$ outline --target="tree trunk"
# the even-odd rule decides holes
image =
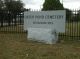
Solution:
[[[1,20],[1,27],[3,27],[3,20]]]

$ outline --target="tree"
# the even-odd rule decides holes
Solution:
[[[43,9],[41,10],[60,10],[64,9],[62,4],[61,4],[59,0],[45,0],[44,4],[43,5]]]
[[[1,0],[0,1],[0,10],[2,10],[3,5],[3,1]]]
[[[21,0],[16,0],[18,1],[14,0],[4,0],[6,8],[6,10],[7,10],[11,13],[8,15],[11,15],[12,13],[14,20],[15,18],[15,24],[16,26],[16,22],[17,14],[20,14],[23,10],[23,2],[22,4]],[[10,26],[10,20],[8,20],[9,24]]]
[[[80,9],[78,12],[78,21],[80,21]]]
[[[8,10],[12,12],[14,11],[17,12],[21,12],[23,8],[23,3],[19,0],[15,1],[17,0],[6,0],[8,1],[5,0],[5,5]]]
[[[0,19],[1,27],[3,27],[3,17],[4,19],[3,10],[2,12],[4,5],[2,0],[0,0]]]
[[[72,21],[72,15],[73,15],[72,11],[66,8],[65,7],[66,13],[66,21]]]
[[[75,17],[75,21],[80,21],[80,10],[79,10]]]
[[[45,0],[45,1],[43,5],[43,9],[41,10],[66,10],[66,19],[67,21],[71,21],[72,13],[72,11],[63,7],[63,6],[60,2],[60,0]]]

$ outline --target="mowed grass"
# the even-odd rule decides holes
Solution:
[[[20,32],[25,32],[23,30],[23,28],[24,30],[23,25],[18,25],[14,26],[15,25],[11,26],[8,26],[0,27],[0,32],[17,32],[15,33]]]
[[[67,41],[68,40],[72,41],[72,40],[76,41],[74,40],[80,40],[80,22],[69,22],[67,23],[66,24],[65,29],[65,33],[60,33],[61,36],[59,36],[61,40],[62,39]]]
[[[79,41],[77,42],[78,41],[72,42],[65,42],[67,41],[62,42],[52,45],[50,45],[42,43],[35,42],[27,40],[27,36],[26,33],[20,33],[22,34],[18,33],[12,33],[14,34],[10,33],[7,33],[3,34],[5,33],[0,33],[0,59],[80,59],[80,42]]]
[[[74,22],[70,23],[66,23],[66,34],[72,36],[80,36],[80,22]]]
[[[6,27],[0,28],[1,33],[0,31],[0,59],[80,59],[80,40],[77,41],[76,39],[80,39],[80,37],[73,37],[63,36],[59,36],[59,40],[60,38],[61,40],[59,43],[50,45],[42,43],[31,41],[30,42],[27,38],[27,34],[23,32],[20,32],[23,31],[22,27],[21,29],[20,26],[15,26],[17,27],[8,27],[4,28]],[[69,25],[66,25],[67,31],[66,29],[66,34],[71,36],[74,34],[69,32],[70,31],[74,31],[76,34],[73,36],[80,35],[80,29],[79,31],[80,27],[80,23],[76,24],[75,22],[73,27],[72,23],[69,23]],[[2,32],[5,30],[9,31],[11,32]],[[75,38],[75,40],[70,40],[74,38]],[[76,26],[78,25],[78,29],[75,28],[77,28]],[[72,27],[73,29],[70,28]],[[18,30],[20,29],[20,31]]]

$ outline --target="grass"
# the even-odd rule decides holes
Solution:
[[[10,26],[2,27],[0,28],[0,32],[23,32],[23,26],[21,25],[18,25],[14,26]]]
[[[78,39],[78,38],[80,39],[80,37],[73,37],[63,36],[59,36],[59,39],[61,39],[61,42],[54,45],[50,45],[36,42],[27,40],[27,34],[23,32],[20,32],[24,30],[19,26],[15,26],[17,27],[6,27],[0,28],[0,59],[80,59],[80,40],[77,41],[78,40],[70,40],[74,38],[74,39]],[[76,24],[75,22],[73,27],[72,23],[69,23],[69,25],[66,25],[67,31],[66,29],[66,34],[71,36],[74,34],[69,32],[71,31],[76,33],[75,34],[74,36],[79,35],[80,35],[80,30],[79,31],[80,27],[80,23]],[[2,32],[4,31],[11,31],[9,32]],[[75,28],[77,28],[76,26],[78,25],[78,29]],[[74,29],[69,29],[72,27]],[[20,31],[18,30],[21,29]],[[78,32],[79,34],[77,34]]]
[[[76,41],[74,42],[70,41],[70,42],[63,41],[65,42],[58,43],[54,45],[49,45],[41,43],[30,41],[28,41],[26,37],[27,35],[24,33],[19,34],[17,33],[12,33],[14,34],[8,33],[3,34],[5,33],[1,33],[0,36],[0,59],[55,59],[53,58],[58,59],[80,59],[80,42],[78,41],[77,43]]]
[[[80,22],[73,22],[71,23],[66,23],[66,33],[67,35],[76,36],[80,36]]]
[[[75,41],[76,42],[71,41],[67,42],[69,41],[63,41],[65,42],[58,43],[54,45],[49,45],[41,43],[31,41],[27,40],[26,36],[28,36],[24,33],[19,34],[17,33],[12,33],[14,34],[8,33],[3,34],[5,33],[1,33],[0,36],[0,59],[80,59],[80,42],[78,41],[79,42]]]
[[[66,23],[66,29],[65,33],[60,33],[61,37],[60,35],[60,39],[67,40],[72,40],[70,41],[75,40],[73,41],[77,40],[80,40],[80,22],[71,22],[73,23],[69,22],[71,23]],[[65,35],[65,36],[64,37],[64,35]]]

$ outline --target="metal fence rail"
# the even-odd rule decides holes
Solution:
[[[2,11],[4,12],[0,11],[0,34],[1,32],[5,32],[9,33],[7,32],[14,33],[20,33],[18,32],[23,33],[24,32],[23,28],[24,16],[24,12],[18,13],[16,13],[16,17],[15,18],[13,14],[10,13],[12,12],[4,11],[6,12]],[[62,39],[73,39],[71,40],[76,39],[80,39],[80,14],[79,10],[74,10],[70,17],[68,18],[66,18],[66,32],[64,33],[60,33],[59,35],[62,40],[61,36],[62,37],[64,38]]]
[[[23,12],[19,13],[16,13],[15,15],[12,13],[8,11],[0,11],[0,32],[24,32],[22,31],[23,27],[22,28],[23,24],[24,18],[24,13]]]

